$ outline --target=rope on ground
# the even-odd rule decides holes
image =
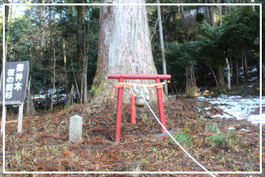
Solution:
[[[213,173],[208,170],[194,158],[179,144],[181,143],[178,143],[175,139],[168,131],[165,127],[160,121],[153,111],[149,104],[148,103],[143,95],[141,95],[143,98],[146,104],[154,116],[155,118],[161,126],[166,132],[170,137],[179,147],[183,152],[184,150],[184,154],[185,152],[187,156],[191,158],[194,162],[213,177],[216,177]]]

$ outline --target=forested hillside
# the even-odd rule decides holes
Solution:
[[[184,92],[188,96],[199,96],[206,90],[223,93],[225,89],[236,88],[240,85],[250,82],[259,82],[259,7],[250,6],[162,6],[160,11],[162,25],[160,29],[157,6],[147,6],[146,11],[148,19],[152,52],[157,72],[163,74],[162,53],[164,52],[167,73],[173,75],[169,86],[169,94],[179,94]],[[24,6],[20,7],[10,6],[6,8],[5,20],[6,24],[7,61],[22,61],[26,60],[30,62],[30,74],[29,79],[31,83],[30,92],[33,97],[34,104],[37,109],[53,109],[53,105],[68,105],[74,103],[89,103],[100,85],[94,80],[97,67],[99,41],[100,7],[96,6]],[[65,1],[63,3],[86,3],[85,0]],[[164,47],[161,47],[160,31],[162,29]],[[47,1],[34,1],[31,3],[42,3]],[[105,72],[103,67],[98,72]],[[256,86],[253,91],[258,94]],[[137,55],[142,55],[136,50]],[[172,3],[179,1],[170,1]],[[167,3],[168,1],[160,1]]]

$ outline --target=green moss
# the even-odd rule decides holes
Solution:
[[[99,85],[99,81],[98,83],[97,80],[94,80],[94,84],[92,85],[91,92],[92,98],[90,102],[90,104],[93,104],[94,100],[99,93],[103,90],[104,90],[104,82],[101,81]]]

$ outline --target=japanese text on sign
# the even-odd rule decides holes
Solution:
[[[24,100],[25,96],[25,91],[27,82],[28,72],[28,62],[26,61],[22,61],[24,62],[6,62],[6,70],[5,75],[6,73],[5,86],[5,92],[4,96],[6,101],[19,101]],[[2,87],[1,90],[1,99],[3,99],[2,96]]]

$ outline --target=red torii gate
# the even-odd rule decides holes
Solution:
[[[151,80],[155,80],[155,83],[158,84],[160,83],[160,80],[169,80],[171,79],[171,75],[145,75],[139,74],[141,75],[133,74],[108,74],[108,79],[118,79],[120,83],[123,83],[124,79],[134,79]],[[119,87],[118,90],[117,106],[116,123],[115,142],[118,143],[120,142],[120,138],[122,113],[123,91],[123,87]],[[164,110],[162,92],[162,88],[157,86],[156,89],[157,95],[157,99],[159,111],[160,119],[161,123],[166,127],[165,117],[164,114]],[[162,127],[162,133],[166,133],[164,129]]]

